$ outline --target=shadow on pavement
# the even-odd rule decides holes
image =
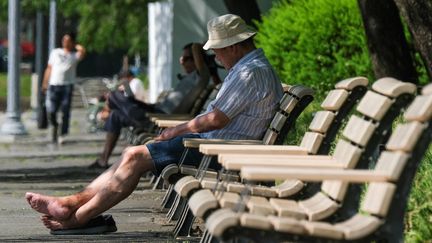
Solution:
[[[12,239],[4,238],[0,240],[3,242],[95,242],[93,241],[102,242],[177,242],[171,237],[169,232],[118,232],[120,233],[115,233],[100,235],[82,235],[60,236],[54,236],[50,235],[25,238],[17,239]]]
[[[0,170],[0,182],[18,182],[23,183],[46,182],[65,182],[65,180],[70,180],[77,181],[81,180],[85,181],[90,180],[96,177],[101,174],[103,170],[88,169],[87,167],[79,166],[73,166],[69,167],[42,168],[24,168],[20,169]]]

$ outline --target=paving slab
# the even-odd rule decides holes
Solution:
[[[171,236],[171,232],[174,226],[165,219],[165,213],[160,210],[160,205],[164,192],[160,190],[152,190],[147,180],[143,178],[138,185],[136,190],[126,199],[106,212],[112,214],[117,223],[118,231],[112,234],[84,236],[52,236],[40,221],[40,214],[31,209],[24,198],[25,192],[31,191],[56,196],[63,196],[82,190],[85,186],[102,172],[101,170],[91,170],[86,168],[96,157],[103,147],[104,133],[89,134],[86,129],[85,110],[72,110],[71,133],[66,144],[59,146],[50,146],[48,136],[49,130],[38,130],[30,112],[24,113],[22,117],[29,135],[13,137],[13,139],[0,141],[0,242],[176,242]],[[112,163],[120,159],[120,153],[127,144],[121,141],[109,163]],[[4,113],[0,113],[0,125],[4,117]]]

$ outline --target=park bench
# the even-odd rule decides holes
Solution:
[[[158,129],[158,133],[159,133],[164,129],[166,128],[175,126],[188,121],[189,120],[177,120],[181,117],[175,116],[174,116],[170,119],[166,120],[165,118],[161,119],[156,119],[158,118],[153,119],[153,121]],[[220,84],[208,98],[203,107],[200,113],[204,113],[207,109],[207,106],[215,99],[218,92],[220,88]],[[159,177],[152,176],[151,181],[150,179],[150,184],[154,184],[153,189],[158,189],[162,188],[163,182],[163,176],[159,176]],[[177,173],[177,171],[174,172],[173,169],[177,169],[179,167],[175,166],[175,168],[167,167],[171,169],[166,169],[161,173],[164,174]],[[283,89],[285,94],[289,89],[290,91],[291,86],[284,84],[282,84]],[[151,134],[147,142],[152,142],[152,140],[151,140],[155,134]],[[248,143],[250,141],[241,141],[244,143]],[[193,118],[194,117],[189,117],[189,119]],[[240,141],[236,141],[234,142],[238,142]],[[296,88],[299,89],[299,87]],[[305,104],[306,105],[309,103]]]
[[[343,138],[339,139],[334,152],[332,156],[312,155],[301,156],[297,155],[257,155],[258,158],[246,158],[247,163],[241,165],[259,164],[263,166],[287,166],[333,168],[366,168],[372,161],[373,155],[381,141],[389,131],[393,121],[410,101],[416,89],[414,85],[388,78],[377,81],[361,100],[357,108],[362,117],[353,114],[343,132]],[[303,190],[299,201],[274,198],[270,198],[276,196],[267,192],[262,196],[251,196],[246,204],[249,211],[267,214],[293,215],[311,220],[317,220],[325,218],[337,211],[339,215],[349,214],[350,207],[340,209],[340,203],[345,197],[348,186],[330,181],[326,181],[320,188],[315,187],[311,190]],[[238,191],[225,192],[226,186],[211,189],[204,189],[195,193],[190,197],[189,204],[192,213],[196,216],[205,218],[216,208],[220,206],[232,207],[240,198]],[[290,204],[293,210],[280,210],[285,204]],[[349,199],[353,202],[348,205],[355,205],[355,199]],[[349,191],[356,191],[355,187]],[[238,170],[242,166],[234,168]],[[319,202],[320,207],[315,206]]]
[[[275,115],[274,119],[262,140],[207,140],[203,139],[193,140],[193,146],[189,146],[185,144],[186,148],[182,159],[184,159],[186,153],[191,149],[198,149],[198,143],[195,141],[206,142],[216,142],[220,143],[223,142],[235,144],[255,143],[264,144],[268,144],[281,143],[284,139],[286,135],[292,128],[295,120],[312,100],[312,90],[301,85],[297,85],[291,87],[281,100],[279,112]],[[185,205],[186,201],[179,201],[180,198],[176,196],[173,183],[171,184],[164,200],[165,205],[172,205],[171,209],[168,214],[168,219],[177,219],[181,210],[175,210],[178,204],[180,209]],[[179,165],[184,169],[180,171],[178,165],[173,165],[169,168],[165,168],[162,174],[169,182],[169,180],[180,172],[184,173],[186,168],[190,171],[189,174],[198,172],[198,170],[189,166],[181,166],[182,160]],[[217,172],[206,173],[215,176]],[[167,173],[170,177],[165,177]]]
[[[327,153],[334,138],[337,132],[352,108],[366,92],[367,79],[360,77],[345,80],[338,83],[335,90],[331,90],[322,104],[324,110],[317,112],[311,124],[309,132],[306,133],[301,144],[303,146],[297,146],[294,153],[301,154],[306,154],[305,151],[310,154],[323,153]],[[190,196],[195,191],[201,188],[214,188],[218,181],[205,179],[200,182],[200,178],[187,177],[176,183],[177,191],[181,196],[186,197]],[[292,182],[288,181],[287,182],[272,188],[256,186],[254,192],[258,195],[267,195],[271,193],[285,197],[303,188],[303,184],[299,181]],[[251,145],[247,151],[255,151],[249,154],[261,153],[259,151],[266,151],[268,147],[271,153],[283,153],[293,151],[294,146],[267,146]],[[188,214],[190,215],[182,218],[191,218],[192,215],[188,212],[188,208],[183,210],[183,215]],[[231,184],[232,188],[237,189],[243,186],[242,184]],[[235,147],[243,147],[247,148],[249,146],[232,146],[235,148],[230,151],[238,151]],[[217,153],[207,153],[207,157],[217,155]],[[185,232],[188,229],[179,231]],[[187,226],[189,223],[185,223]]]
[[[373,169],[329,169],[285,167],[278,167],[274,168],[258,166],[246,166],[241,169],[242,176],[251,180],[294,179],[323,182],[330,180],[341,185],[349,183],[367,185],[362,202],[354,213],[343,219],[334,219],[326,222],[272,215],[262,215],[226,209],[222,209],[215,212],[207,219],[206,224],[208,230],[201,242],[217,242],[221,239],[225,240],[245,237],[254,241],[273,242],[289,241],[318,242],[352,241],[361,242],[381,241],[394,242],[403,242],[404,217],[410,190],[417,170],[432,138],[432,102],[432,86],[424,88],[423,95],[417,96],[404,114],[405,122],[398,125],[386,144],[385,150],[381,152],[377,162]],[[319,202],[315,206],[320,207]]]
[[[312,100],[312,90],[303,86],[292,86],[284,85],[284,95],[281,101],[281,106],[285,106],[289,109],[292,109],[291,113],[286,112],[274,118],[273,125],[267,131],[263,138],[265,140],[234,140],[224,141],[232,144],[237,143],[247,144],[250,143],[272,144],[282,139],[282,134],[286,134],[296,116],[298,116]],[[189,174],[194,174],[197,170],[189,166],[183,166],[179,168],[177,164],[168,166],[162,171],[161,176],[158,181],[158,183],[162,183],[162,177],[165,181],[169,181],[173,184],[178,176],[181,172]],[[220,140],[190,139],[194,141],[223,142]],[[189,149],[198,149],[189,147],[187,146],[183,156],[184,158],[189,151]],[[277,128],[274,128],[275,125],[281,126]],[[278,131],[283,128],[283,131]],[[293,108],[297,106],[297,108]]]

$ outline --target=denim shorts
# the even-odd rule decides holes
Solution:
[[[199,134],[186,134],[174,138],[170,140],[158,142],[146,145],[149,151],[151,156],[156,170],[152,172],[157,176],[159,175],[165,167],[171,164],[178,164],[184,150],[183,141],[184,138],[201,138]],[[185,164],[198,166],[203,156],[197,149],[190,149],[185,159]],[[214,169],[218,169],[217,163],[213,162],[210,167]]]

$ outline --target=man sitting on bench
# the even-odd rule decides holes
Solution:
[[[164,130],[161,135],[157,137],[158,142],[152,144],[130,147],[124,151],[122,159],[92,182],[82,191],[74,195],[62,197],[54,197],[28,192],[25,197],[33,209],[43,214],[42,220],[44,225],[51,230],[60,230],[84,227],[93,218],[114,206],[131,194],[137,185],[141,176],[148,171],[152,171],[156,174],[160,173],[165,166],[178,162],[183,151],[183,138],[255,139],[261,138],[276,110],[277,104],[283,94],[282,86],[276,74],[261,49],[256,49],[252,39],[256,33],[248,27],[242,19],[236,15],[228,14],[210,20],[207,26],[209,35],[209,39],[203,49],[212,49],[215,53],[217,58],[229,72],[215,101],[211,103],[206,112],[187,122],[176,127]],[[196,151],[187,160],[198,164],[202,156]]]

